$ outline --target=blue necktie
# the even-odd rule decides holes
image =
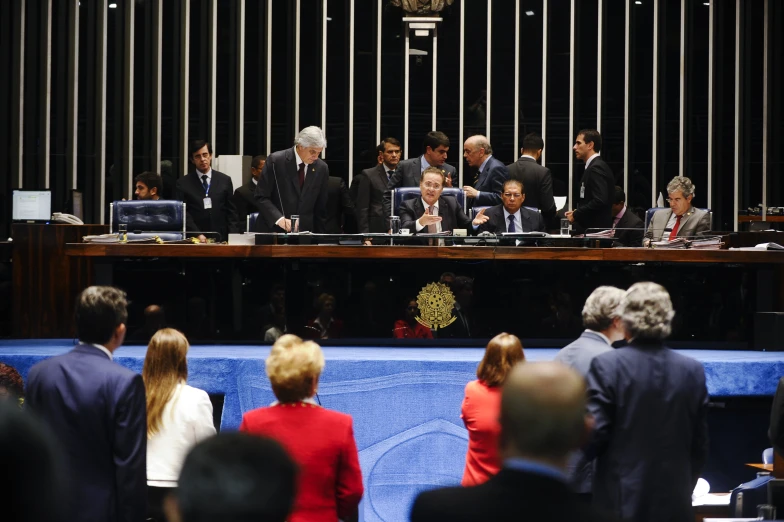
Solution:
[[[508,228],[508,232],[512,233],[516,231],[514,219],[514,215],[509,215],[508,218],[509,223]]]
[[[202,184],[206,194],[209,188],[208,177],[207,175],[203,175],[202,178]]]

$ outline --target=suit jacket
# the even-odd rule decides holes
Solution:
[[[301,402],[256,409],[245,414],[239,430],[276,439],[283,446],[299,467],[297,491],[292,512],[287,520],[291,522],[335,522],[338,518],[345,519],[356,512],[363,493],[363,486],[351,416],[328,410],[316,405]]]
[[[691,208],[683,215],[676,237],[690,237],[697,236],[711,229],[710,215],[707,211],[693,207],[689,207]],[[654,239],[654,241],[658,241],[662,239],[665,228],[672,214],[672,209],[661,209],[654,213],[645,236]]]
[[[255,196],[256,185],[251,178],[244,184],[236,189],[232,198],[236,214],[236,223],[234,228],[238,231],[245,231],[248,215],[254,212],[261,212],[261,204]]]
[[[504,208],[501,203],[486,210],[485,213],[490,219],[479,227],[479,231],[487,231],[499,234],[507,232],[507,222],[504,216]],[[544,232],[546,229],[544,221],[540,213],[521,207],[520,211],[523,230],[516,232],[528,232],[537,231]]]
[[[599,510],[578,499],[565,483],[551,477],[533,473],[505,468],[481,485],[470,487],[452,487],[426,491],[418,495],[414,503],[411,514],[411,522],[517,522],[522,520],[541,522],[564,522],[568,521],[595,522],[614,522],[616,518],[602,514]]]
[[[326,232],[330,234],[341,234],[343,230],[344,217],[349,217],[354,215],[355,207],[345,183],[342,178],[329,176],[328,181],[327,216]]]
[[[612,213],[611,209],[614,196],[615,178],[610,168],[600,156],[595,156],[583,173],[581,180],[581,185],[584,189],[584,197],[580,198],[578,193],[578,206],[574,213],[575,230],[579,234],[585,233],[587,229],[594,229],[588,232],[610,229],[612,225]]]
[[[375,167],[363,170],[356,179],[357,186],[356,197],[356,216],[360,233],[385,233],[389,228],[388,221],[390,213],[384,211],[384,195],[387,190],[388,179],[383,165],[379,164]]]
[[[146,518],[147,499],[146,484],[146,423],[145,388],[140,375],[110,360],[107,355],[94,346],[80,344],[68,353],[45,360],[35,365],[28,374],[26,404],[49,424],[64,449],[68,476],[67,515],[62,519],[92,522],[143,522]]]
[[[593,331],[585,330],[580,337],[559,351],[555,356],[555,360],[571,367],[585,377],[589,371],[591,363],[594,358],[613,349],[599,334]],[[585,461],[581,452],[576,452],[570,462],[568,473],[572,487],[577,493],[590,493],[592,488],[593,466],[593,461]]]
[[[774,449],[780,456],[784,456],[784,377],[782,377],[778,383],[771,410],[770,425],[768,434],[771,443]]]
[[[466,229],[469,234],[473,233],[472,221],[460,208],[455,198],[441,195],[438,201],[439,211],[438,215],[442,217],[441,226],[442,232],[452,231],[457,228]],[[427,226],[420,231],[416,231],[416,222],[425,212],[424,205],[422,199],[418,197],[402,203],[399,209],[401,228],[408,228],[412,234],[427,233]]]
[[[480,380],[473,380],[466,385],[464,397],[461,407],[461,418],[468,432],[468,447],[464,472],[461,485],[466,486],[471,486],[483,483],[499,472],[501,465],[498,449],[500,434],[500,425],[498,420],[500,412],[501,386],[490,387]]]
[[[503,185],[505,181],[509,179],[509,174],[506,166],[500,161],[493,156],[487,162],[477,181],[474,185],[475,189],[481,192],[479,196],[473,199],[473,206],[491,206],[501,204],[501,199],[500,195],[503,191]]]
[[[312,164],[307,166],[303,187],[300,189],[294,147],[270,154],[263,169],[255,194],[262,208],[257,224],[257,232],[284,232],[275,223],[282,217],[289,218],[293,215],[300,215],[300,230],[325,233],[327,229],[327,207],[329,168],[323,160],[318,159]]]
[[[235,225],[237,220],[233,197],[234,191],[232,181],[229,176],[218,171],[212,169],[209,191],[212,207],[211,209],[205,209],[203,201],[205,194],[200,172],[194,170],[177,181],[176,187],[177,199],[186,202],[186,230],[193,232],[218,232],[221,236],[221,240],[227,241],[229,232],[236,232]]]
[[[549,169],[540,165],[532,158],[520,157],[516,162],[507,166],[510,179],[516,179],[523,183],[526,195],[525,205],[540,209],[546,223],[550,223],[556,214],[556,207],[553,195],[553,184],[552,175]]]
[[[594,416],[595,424],[593,439],[585,450],[586,458],[597,457],[593,487],[593,502],[622,518],[638,522],[693,521],[691,495],[707,456],[707,415],[708,397],[704,369],[701,363],[669,349],[659,342],[633,341],[630,345],[605,353],[593,359],[588,375],[588,411]]]
[[[401,187],[419,187],[420,185],[422,166],[421,160],[423,156],[400,161],[394,174],[390,178],[387,184],[387,191],[384,195],[384,212],[386,216],[391,216],[391,207],[392,197],[391,192],[394,188]],[[456,186],[457,181],[455,168],[445,162],[440,168],[448,178],[450,176]]]
[[[624,214],[615,226],[616,229],[614,239],[623,246],[630,247],[641,247],[644,233],[644,222],[627,206]],[[619,229],[630,229],[628,228],[640,229],[638,230],[616,230]]]

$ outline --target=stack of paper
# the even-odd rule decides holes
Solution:
[[[689,247],[690,242],[686,239],[681,237],[677,237],[671,241],[667,240],[652,242],[651,245],[653,248],[670,249],[685,249]]]
[[[709,250],[717,250],[721,249],[721,238],[717,236],[709,238],[696,240],[691,241],[690,247],[694,249]]]
[[[119,234],[113,233],[109,234],[91,235],[83,236],[83,242],[90,243],[120,243]]]
[[[615,230],[613,229],[609,229],[608,230],[598,231],[600,232],[587,233],[584,237],[598,238],[607,237],[605,238],[610,238],[614,237],[614,234]]]

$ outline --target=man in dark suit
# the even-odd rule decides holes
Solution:
[[[161,176],[154,172],[144,172],[134,177],[135,189],[134,194],[138,200],[159,200],[163,190],[163,184]]]
[[[147,431],[144,383],[140,375],[113,362],[113,354],[122,344],[126,333],[127,305],[125,293],[115,288],[94,286],[83,291],[77,301],[75,313],[76,329],[80,344],[68,353],[42,361],[31,369],[28,378],[27,405],[49,424],[65,451],[65,460],[69,488],[67,514],[63,519],[90,522],[143,522],[146,517],[147,486],[146,481],[146,453]]]
[[[464,144],[464,157],[469,166],[477,169],[472,185],[462,186],[466,195],[473,203],[469,206],[493,206],[501,203],[500,194],[503,188],[503,183],[510,178],[505,164],[492,156],[492,146],[484,135],[475,135],[468,138]]]
[[[609,229],[612,223],[611,209],[614,193],[615,182],[613,173],[607,164],[599,155],[602,145],[602,136],[596,129],[584,129],[578,133],[573,149],[577,158],[585,162],[585,168],[580,185],[577,209],[565,213],[566,218],[575,225],[575,230],[579,234]]]
[[[261,211],[261,207],[259,202],[255,196],[255,191],[267,157],[265,154],[253,157],[251,164],[251,178],[244,184],[236,189],[233,196],[233,202],[236,210],[237,222],[235,226],[235,230],[245,230],[247,221],[247,216],[252,213]]]
[[[311,126],[303,129],[296,135],[294,147],[273,153],[269,156],[262,172],[260,181],[256,189],[256,197],[260,202],[261,210],[257,225],[257,232],[291,232],[291,215],[299,215],[299,230],[326,233],[329,168],[326,163],[318,157],[326,146],[326,140],[323,132],[319,127]]]
[[[356,213],[359,233],[385,233],[389,228],[388,221],[390,214],[384,210],[384,198],[390,178],[395,174],[400,162],[401,148],[400,142],[395,138],[389,137],[382,140],[378,147],[379,164],[372,168],[363,170],[355,181],[357,185],[356,200]]]
[[[330,176],[328,180],[327,217],[326,228],[326,232],[330,234],[340,234],[344,232],[344,223],[346,218],[353,218],[355,207],[345,183],[342,178]]]
[[[195,170],[178,180],[176,186],[176,199],[186,203],[186,229],[190,232],[218,232],[221,240],[227,241],[229,232],[235,232],[234,226],[236,219],[234,204],[232,198],[234,192],[232,180],[228,175],[211,169],[212,152],[210,144],[203,140],[196,140],[191,143],[190,154]],[[204,242],[207,237],[201,233],[198,238]]]
[[[422,175],[420,185],[421,197],[403,202],[399,209],[401,228],[410,230],[412,234],[450,232],[457,228],[466,230],[470,233],[474,231],[471,219],[464,213],[454,198],[441,196],[445,180],[443,172],[437,167],[429,167]],[[482,223],[476,220],[473,224],[477,226]]]
[[[774,450],[780,457],[784,457],[784,376],[778,382],[771,410],[769,430],[768,437]]]
[[[612,208],[614,236],[616,246],[635,247],[641,247],[644,233],[644,222],[626,206],[626,197],[625,193],[621,187],[615,185],[615,190]]]
[[[553,195],[553,181],[550,169],[537,164],[541,157],[544,145],[543,139],[537,133],[530,133],[524,137],[520,158],[514,163],[507,166],[510,179],[516,179],[521,181],[526,191],[527,206],[539,209],[546,224],[551,224],[556,214],[556,207]]]
[[[503,184],[501,198],[502,204],[494,206],[484,212],[482,216],[477,216],[476,220],[481,222],[479,230],[501,234],[505,232],[519,232],[545,231],[545,223],[540,213],[523,207],[526,196],[525,188],[521,182],[515,179],[510,179]]]
[[[503,385],[500,412],[501,435],[499,443],[503,466],[500,472],[481,485],[468,487],[452,487],[423,492],[415,500],[411,515],[411,522],[482,522],[486,521],[501,522],[527,520],[541,522],[560,521],[607,522],[615,519],[580,501],[567,485],[565,469],[569,453],[579,447],[590,431],[590,422],[585,413],[585,381],[575,370],[556,362],[528,362],[514,366]]]
[[[595,422],[594,436],[585,449],[585,460],[597,459],[593,484],[593,503],[623,519],[639,522],[694,521],[691,496],[706,459],[708,448],[707,420],[708,398],[704,368],[701,363],[666,347],[663,342],[670,333],[674,312],[668,292],[657,283],[639,282],[627,289],[618,311],[629,345],[598,355],[591,363],[588,375],[588,410]]]
[[[447,155],[450,145],[449,138],[441,131],[431,131],[426,136],[423,143],[423,154],[418,157],[401,161],[395,173],[391,175],[387,187],[387,191],[384,196],[384,215],[391,216],[392,195],[391,191],[398,187],[419,187],[422,174],[428,167],[437,167],[445,174],[445,187],[451,187],[456,172],[454,167],[446,163]]]

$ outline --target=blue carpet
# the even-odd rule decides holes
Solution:
[[[368,522],[407,520],[410,504],[417,492],[431,487],[458,484],[462,474],[468,437],[459,416],[465,383],[475,378],[476,367],[484,349],[472,348],[412,348],[324,347],[326,365],[319,385],[319,399],[325,407],[352,415],[366,490],[361,509],[361,520]],[[189,352],[189,384],[213,394],[225,394],[222,429],[231,430],[239,426],[243,412],[272,402],[274,398],[264,371],[264,362],[270,347],[256,346],[192,346]],[[784,373],[784,353],[769,352],[681,350],[684,354],[701,361],[705,367],[710,396],[763,396],[774,394],[778,380]],[[15,366],[25,378],[32,365],[45,358],[65,352],[74,344],[70,340],[0,341],[0,361]],[[117,362],[139,373],[142,367],[146,346],[123,346],[116,354]],[[524,351],[529,361],[552,360],[557,349],[528,349]]]

